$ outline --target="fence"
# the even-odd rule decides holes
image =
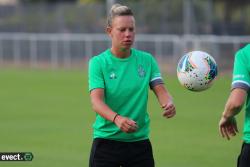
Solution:
[[[57,68],[70,68],[81,67],[86,65],[89,58],[100,53],[111,46],[110,40],[106,34],[41,34],[19,33],[0,33],[0,66],[6,66],[13,65],[18,67],[23,66],[27,66],[33,68],[38,68],[43,67],[56,69]],[[250,42],[250,36],[212,36],[214,35],[197,36],[185,35],[187,36],[167,35],[152,35],[138,34],[136,37],[136,41],[133,47],[152,53],[159,61],[162,68],[170,71],[174,69],[172,65],[176,65],[179,58],[184,54],[192,50],[202,50],[207,52],[215,58],[221,71],[232,69],[232,64],[235,52],[244,45]]]

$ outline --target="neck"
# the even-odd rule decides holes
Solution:
[[[129,49],[121,48],[117,49],[112,47],[111,50],[112,54],[119,58],[126,58],[130,56],[130,47]]]

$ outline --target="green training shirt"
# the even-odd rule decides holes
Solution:
[[[250,85],[250,44],[248,44],[248,45],[241,49],[236,53],[234,65],[233,76],[232,88],[241,88],[247,91],[246,107],[244,127],[243,135],[244,133],[243,139],[246,143],[250,143],[250,95],[249,91]]]
[[[148,92],[149,86],[152,87],[159,84],[163,84],[163,82],[157,63],[151,54],[141,51],[135,49],[131,49],[131,55],[127,58],[118,58],[113,55],[109,49],[99,55],[90,59],[89,64],[89,91],[98,88],[104,89],[104,102],[115,112],[121,115],[129,118],[137,122],[138,130],[133,133],[127,133],[123,132],[112,122],[105,119],[98,114],[96,114],[96,119],[93,125],[94,130],[93,137],[96,138],[103,138],[120,141],[130,142],[148,139],[149,131],[149,126],[150,120],[147,111]]]

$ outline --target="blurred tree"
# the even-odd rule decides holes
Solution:
[[[86,3],[99,2],[103,2],[105,0],[78,0],[79,3]]]
[[[223,5],[225,10],[224,11],[224,17],[225,21],[229,21],[230,22],[233,16],[233,11],[240,10],[245,7],[249,5],[250,5],[250,1],[248,0],[229,0],[231,1],[225,0],[213,0],[216,2],[213,4],[217,5],[221,4]]]
[[[213,0],[214,4],[214,5],[221,14],[221,18],[216,21],[215,24],[216,29],[219,30],[218,33],[219,34],[242,35],[248,31],[249,30],[247,30],[250,25],[250,22],[246,19],[248,18],[246,13],[250,5],[250,1],[248,0],[229,0],[231,1],[225,0]]]
[[[76,0],[18,0],[22,3],[51,3],[66,2],[72,2],[73,3],[78,1]]]

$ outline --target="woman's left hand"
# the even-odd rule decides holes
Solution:
[[[171,118],[175,116],[176,114],[176,110],[174,104],[171,102],[167,103],[167,104],[162,106],[163,110],[164,108],[163,116],[167,118]]]

